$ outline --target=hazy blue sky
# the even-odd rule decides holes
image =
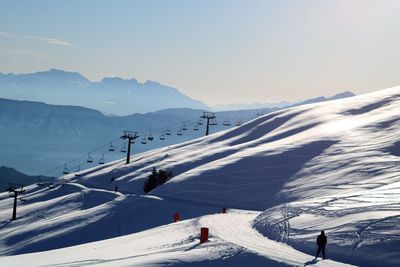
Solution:
[[[17,1],[0,1],[0,72],[24,73],[56,68],[80,72],[91,80],[98,80],[106,76],[118,76],[126,78],[135,78],[140,81],[153,80],[178,88],[187,95],[204,101],[209,104],[236,102],[240,103],[304,99],[319,95],[330,95],[347,89],[359,94],[400,84],[400,1],[396,0],[290,1],[227,1],[219,0],[144,1],[56,0],[43,1],[37,0]]]

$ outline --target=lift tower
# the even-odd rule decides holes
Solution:
[[[10,194],[11,192],[10,197],[13,197],[14,199],[13,209],[12,220],[15,220],[16,218],[17,201],[18,195],[23,193],[26,191],[23,189],[23,185],[19,184],[11,184],[10,182],[9,186],[8,191]]]
[[[207,119],[206,134],[205,133],[206,137],[209,133],[209,130],[210,120],[214,120],[216,118],[215,113],[209,112],[203,112],[203,116],[202,114],[201,118],[206,119]]]
[[[121,137],[121,139],[126,139],[128,140],[127,153],[126,163],[127,165],[130,161],[130,158],[131,144],[135,142],[133,141],[138,138],[137,132],[133,131],[124,131],[124,133]]]

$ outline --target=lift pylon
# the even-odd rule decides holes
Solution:
[[[19,184],[14,184],[10,183],[9,185],[8,192],[12,194],[9,196],[14,198],[13,210],[12,219],[13,220],[17,219],[16,218],[17,200],[18,195],[23,193],[26,191],[23,189],[23,185]]]
[[[210,120],[214,120],[216,118],[215,113],[209,112],[203,112],[203,115],[200,117],[207,120],[206,131],[206,135],[205,133],[206,137],[209,133]]]
[[[126,139],[128,140],[127,153],[126,163],[127,165],[130,161],[130,157],[131,145],[135,139],[137,139],[139,137],[135,131],[124,131],[124,133],[121,137],[121,139],[125,140]]]

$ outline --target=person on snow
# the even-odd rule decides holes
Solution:
[[[324,260],[325,258],[325,247],[327,243],[327,239],[326,235],[325,235],[323,230],[321,230],[321,234],[317,237],[317,245],[318,247],[315,259],[317,259],[319,255],[319,254],[322,250],[322,255]]]

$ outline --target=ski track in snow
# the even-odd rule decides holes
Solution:
[[[200,219],[200,226],[209,227],[211,235],[219,238],[223,240],[242,247],[249,251],[271,259],[275,261],[287,264],[293,266],[303,266],[308,263],[318,266],[353,266],[329,260],[321,260],[313,262],[313,256],[300,252],[285,244],[268,239],[261,234],[251,226],[252,222],[261,212],[242,211],[230,210],[228,213],[219,215],[213,215],[205,216]]]
[[[225,214],[216,214],[203,216],[199,218],[173,223],[138,233],[101,241],[49,251],[4,257],[0,257],[0,266],[39,266],[44,267],[55,266],[60,267],[75,266],[190,266],[198,261],[201,266],[242,266],[238,261],[244,256],[248,264],[267,266],[304,266],[308,265],[321,266],[352,266],[329,260],[313,260],[313,256],[302,253],[285,244],[270,240],[264,237],[251,226],[251,222],[260,212],[237,210],[231,210]],[[210,232],[209,241],[199,245],[199,227],[209,227]]]

